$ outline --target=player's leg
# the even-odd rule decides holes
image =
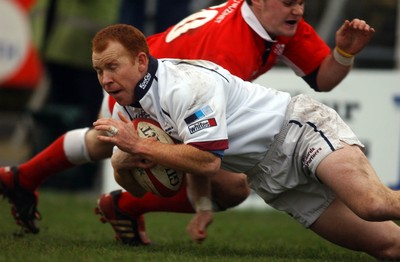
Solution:
[[[139,185],[131,175],[125,176],[120,175],[120,177],[115,177],[121,187],[129,191],[122,194],[119,207],[122,211],[135,217],[148,212],[157,212],[161,211],[170,212],[175,212],[190,213],[194,212],[186,183],[182,186],[178,193],[171,197],[161,197],[152,193],[148,192],[141,197],[135,197],[134,195],[142,194],[142,192],[134,192],[128,193],[131,190],[135,190]],[[213,176],[211,180],[212,186],[212,198],[214,211],[219,211],[236,206],[243,202],[248,196],[250,194],[250,190],[247,185],[246,175],[220,170],[217,175]]]
[[[78,129],[70,131],[61,136],[41,152],[31,159],[17,167],[4,167],[0,168],[0,194],[7,198],[12,206],[12,212],[17,223],[27,232],[38,233],[39,229],[36,222],[41,217],[37,210],[38,194],[36,190],[43,182],[47,178],[59,172],[75,166],[109,157],[112,152],[112,145],[103,143],[97,139],[98,131],[86,128],[87,129]],[[100,116],[110,117],[115,101],[110,95],[105,94],[99,114]]]
[[[36,219],[40,219],[40,215],[37,209],[38,195],[35,191],[47,178],[59,172],[75,166],[87,163],[93,160],[99,160],[110,156],[113,147],[96,139],[98,131],[86,128],[73,130],[68,132],[57,139],[45,149],[31,159],[17,167],[4,167],[0,168],[0,194],[8,198],[12,206],[12,213],[18,224],[27,232],[38,233],[39,229],[36,223]],[[89,144],[93,152],[89,152],[85,141],[86,137],[90,141]]]
[[[116,233],[116,239],[122,240],[122,243],[134,245],[143,244],[141,239],[139,239],[134,235],[127,235],[125,231],[132,232],[137,230],[133,228],[116,226],[122,223],[136,225],[138,220],[142,218],[144,213],[155,212],[166,212],[189,213],[195,213],[186,185],[184,185],[174,196],[166,198],[158,196],[152,193],[148,192],[142,198],[135,197],[131,194],[127,192],[112,192],[114,198],[113,202],[109,201],[110,194],[106,194],[101,196],[98,201],[98,206],[96,211],[102,215],[101,222],[110,222]],[[212,191],[214,211],[221,211],[239,204],[245,200],[251,192],[247,185],[246,175],[242,174],[232,173],[221,169],[218,174],[212,178]],[[101,212],[102,208],[108,210],[108,212]],[[115,219],[117,217],[124,217],[121,220]],[[143,229],[141,234],[145,234]]]
[[[190,213],[194,212],[191,201],[189,192],[186,184],[184,184],[178,192],[177,194],[171,197],[162,197],[148,192],[142,197],[133,197],[134,194],[124,193],[121,202],[121,210],[133,216],[137,216],[149,212],[158,212],[162,211],[167,212],[173,212]],[[221,211],[238,205],[244,201],[250,193],[250,190],[247,185],[246,175],[242,174],[234,173],[223,170],[220,170],[211,180],[212,187],[213,207],[214,211]],[[134,188],[138,185],[132,176],[128,176],[129,181],[125,180],[127,184],[119,184],[123,187],[127,189],[131,188],[131,183]]]
[[[69,160],[64,149],[65,144],[67,140],[74,141],[74,145],[82,144],[81,143],[87,130],[83,129],[77,130],[70,131],[56,139],[53,143],[26,162],[19,165],[18,168],[18,182],[21,187],[31,191],[33,191],[49,176],[55,173],[69,168],[75,166],[75,164]],[[8,185],[12,185],[13,177],[1,174],[2,181]],[[84,158],[81,155],[80,158]]]
[[[310,229],[322,237],[331,242],[346,248],[353,250],[365,252],[378,259],[400,259],[400,227],[391,221],[377,222],[366,221],[356,215],[341,201],[336,199],[311,226]]]
[[[342,246],[357,250],[361,250],[378,258],[393,258],[400,259],[400,230],[398,226],[389,220],[400,219],[400,193],[390,189],[381,182],[370,164],[368,160],[359,147],[344,144],[344,147],[328,155],[318,166],[316,172],[319,179],[326,185],[334,191],[338,198],[314,224],[311,228],[319,234],[329,240]],[[335,228],[331,225],[337,225]]]
[[[18,183],[23,188],[32,191],[36,190],[49,176],[72,167],[99,160],[109,157],[112,151],[112,146],[96,139],[99,132],[93,129],[84,128],[69,131],[61,136],[46,148],[28,161],[19,165],[18,168]],[[13,178],[0,172],[0,180],[8,185],[12,185]]]
[[[379,179],[368,160],[359,147],[355,146],[350,146],[344,143],[344,147],[335,151],[327,156],[317,167],[316,173],[320,181],[334,191],[337,196],[356,214],[362,218],[369,221],[379,221],[400,219],[400,192],[392,190],[383,184]]]

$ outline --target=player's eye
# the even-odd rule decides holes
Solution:
[[[304,1],[292,0],[282,0],[282,3],[287,7],[293,7],[297,5],[303,6],[304,5]]]
[[[103,74],[103,70],[96,68],[94,68],[94,69],[97,74],[97,75],[101,76]]]
[[[108,66],[107,64],[107,69],[111,71],[113,71],[117,69],[119,67],[115,64],[109,64]]]

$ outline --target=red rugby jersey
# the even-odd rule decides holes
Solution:
[[[148,43],[150,47],[150,53],[157,58],[203,59],[212,61],[220,65],[242,79],[251,81],[272,68],[277,62],[279,58],[294,70],[296,74],[302,77],[314,71],[322,62],[325,57],[330,54],[330,49],[310,25],[303,20],[298,25],[296,33],[293,37],[278,37],[272,45],[267,61],[263,62],[263,55],[266,49],[265,40],[251,28],[242,15],[243,5],[248,5],[242,0],[229,0],[228,2],[202,10],[184,19],[164,32],[148,37]]]

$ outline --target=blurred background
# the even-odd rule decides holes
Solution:
[[[0,0],[0,166],[19,164],[35,155],[68,130],[90,126],[96,118],[102,98],[102,91],[91,65],[90,40],[97,31],[107,25],[119,22],[132,24],[148,35],[162,31],[188,15],[204,7],[221,3],[224,1],[180,0],[32,0]],[[338,0],[307,0],[304,17],[330,46],[334,47],[335,32],[345,19],[360,18],[365,20],[376,29],[376,34],[366,49],[357,56],[353,70],[338,91],[318,98],[336,109],[355,130],[369,147],[368,155],[383,177],[385,183],[396,186],[400,176],[400,72],[399,68],[400,54],[400,0],[366,0],[360,1]],[[101,187],[104,191],[104,164],[94,163],[69,170],[49,179],[43,186],[65,190],[87,190]],[[260,78],[258,82],[295,93],[294,86],[302,85],[292,72],[279,68]],[[311,91],[306,87],[300,90]],[[368,110],[374,110],[375,116]]]

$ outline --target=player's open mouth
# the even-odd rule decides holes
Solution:
[[[286,23],[290,25],[296,25],[297,23],[297,21],[295,20],[287,20]]]
[[[116,90],[118,91],[110,91],[108,92],[109,94],[114,96],[115,95],[116,95],[122,91],[120,90]]]

